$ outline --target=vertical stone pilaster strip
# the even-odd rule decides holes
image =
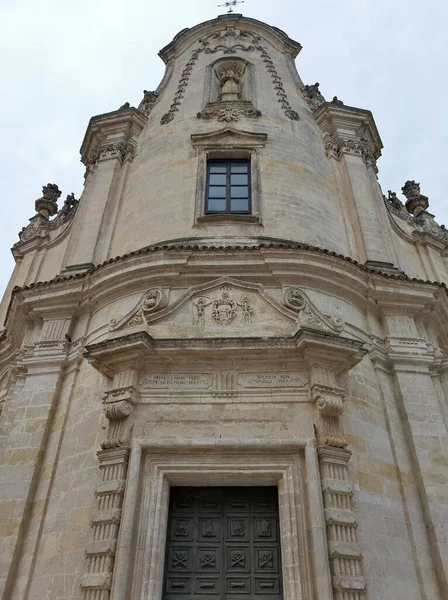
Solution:
[[[97,509],[92,518],[92,538],[86,549],[86,571],[81,580],[85,600],[109,600],[116,547],[126,478],[129,453],[129,448],[116,448],[98,451],[98,457],[100,462],[101,480],[95,493],[97,501]]]
[[[81,580],[81,587],[84,592],[84,600],[109,600],[111,591],[112,579],[121,515],[123,499],[126,483],[132,425],[132,413],[136,398],[136,390],[132,383],[133,376],[130,372],[128,376],[116,377],[115,383],[129,383],[121,387],[106,392],[104,400],[106,405],[105,414],[109,422],[107,436],[98,455],[101,473],[101,479],[95,493],[97,501],[97,509],[92,518],[92,536],[86,550],[86,571]]]
[[[363,573],[362,556],[357,540],[357,522],[352,506],[353,489],[348,476],[348,462],[352,453],[344,448],[338,448],[330,446],[319,446],[318,450],[325,515],[330,565],[334,595],[335,600],[366,600],[366,587]]]
[[[348,463],[352,452],[346,449],[347,443],[342,428],[340,417],[343,411],[344,391],[336,386],[316,383],[311,388],[311,394],[316,406],[316,428],[321,479],[332,584],[335,600],[366,600],[366,586],[363,574],[362,555],[357,540],[357,522],[352,506],[353,488],[348,476]]]

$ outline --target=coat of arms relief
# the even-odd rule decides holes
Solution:
[[[251,324],[254,311],[247,296],[241,296],[239,300],[231,297],[231,289],[229,285],[224,285],[221,289],[221,293],[219,297],[212,299],[207,296],[200,296],[193,299],[193,304],[195,308],[194,324],[199,325],[205,325],[206,321],[206,313],[208,312],[213,320],[220,325],[229,325],[236,317],[241,316],[243,324]]]
[[[120,319],[113,319],[110,324],[111,332],[120,331],[124,329],[147,328],[150,335],[156,338],[174,338],[215,337],[221,332],[224,337],[248,336],[250,330],[245,326],[251,326],[251,337],[255,334],[262,336],[292,336],[302,327],[316,329],[339,334],[345,325],[341,317],[326,315],[319,310],[302,289],[292,287],[281,290],[266,290],[263,286],[224,277],[213,281],[186,289],[155,287],[148,289],[131,311]]]

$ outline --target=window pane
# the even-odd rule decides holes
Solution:
[[[234,185],[248,185],[248,175],[244,174],[232,174],[231,177],[231,184]]]
[[[216,211],[225,212],[226,206],[226,200],[213,199],[209,199],[208,202],[208,211]]]
[[[210,174],[209,181],[210,185],[226,185],[226,174]]]
[[[231,211],[234,212],[248,212],[249,208],[249,201],[246,197],[246,199],[238,199],[236,200],[232,199],[231,202]]]
[[[225,164],[209,164],[210,173],[226,173],[227,171],[227,165]]]
[[[236,187],[232,186],[231,189],[231,198],[247,198],[248,196],[248,190],[247,186],[238,186]]]
[[[209,198],[225,198],[226,196],[226,187],[224,186],[209,186]]]
[[[246,163],[231,163],[231,172],[234,173],[247,173],[248,171],[248,164]]]

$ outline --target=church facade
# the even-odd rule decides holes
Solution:
[[[0,368],[1,433],[0,552],[0,597],[4,600],[439,600],[448,596],[448,232],[436,222],[418,182],[407,180],[400,195],[380,191],[376,164],[383,146],[371,112],[322,96],[318,84],[304,85],[294,65],[301,46],[278,28],[232,13],[182,31],[159,53],[167,68],[156,91],[146,91],[138,109],[129,105],[91,118],[81,148],[86,180],[80,201],[70,194],[60,207],[58,185],[47,184],[12,251],[17,262],[1,307]]]

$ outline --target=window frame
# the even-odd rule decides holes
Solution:
[[[251,195],[252,190],[251,179],[251,162],[250,158],[233,158],[207,158],[206,169],[205,204],[204,209],[204,215],[252,215],[252,199]],[[246,164],[247,185],[237,185],[234,187],[247,187],[248,198],[248,206],[247,210],[231,210],[232,201],[231,190],[232,186],[231,179],[232,173],[231,164]],[[210,175],[213,175],[210,170],[211,165],[226,165],[226,183],[225,210],[214,210],[210,209],[210,201],[216,198],[210,198]]]

